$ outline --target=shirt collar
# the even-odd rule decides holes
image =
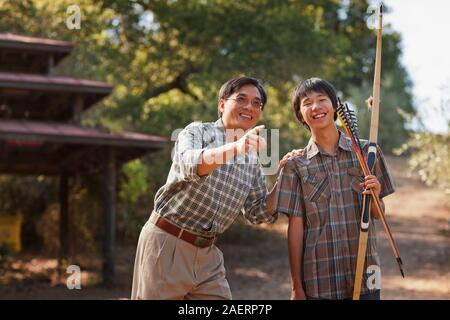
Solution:
[[[223,123],[222,118],[219,118],[214,124],[215,127],[220,128],[224,128],[224,124]]]
[[[310,159],[319,153],[325,154],[325,152],[314,142],[312,138],[311,137],[308,143],[308,144],[305,149],[306,149],[306,153],[307,159]],[[339,135],[338,146],[340,148],[346,151],[352,152],[352,147],[350,139],[346,138],[346,137],[342,132],[338,130]]]
[[[218,119],[218,120],[213,123],[213,130],[215,138],[219,140],[223,143],[225,143],[225,130],[223,122],[221,118]]]

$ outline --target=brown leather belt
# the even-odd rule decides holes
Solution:
[[[210,238],[203,237],[192,233],[177,226],[169,222],[162,217],[158,215],[158,217],[154,223],[156,226],[178,238],[179,238],[195,246],[202,248],[208,247],[214,244],[216,240],[216,237]]]

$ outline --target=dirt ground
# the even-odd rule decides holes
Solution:
[[[382,299],[450,299],[450,206],[448,199],[442,191],[427,187],[415,176],[411,177],[407,175],[405,161],[399,158],[389,157],[388,162],[394,177],[397,192],[385,199],[389,223],[403,260],[406,279],[401,278],[382,224],[377,222],[378,245],[380,252],[382,267]],[[218,245],[224,254],[228,278],[234,299],[288,299],[290,295],[290,279],[286,239],[287,221],[286,217],[280,217],[276,224],[271,226],[254,226],[236,223],[221,238]],[[116,267],[117,279],[115,286],[106,288],[97,284],[99,280],[98,272],[82,268],[82,290],[69,290],[65,285],[65,278],[57,275],[57,259],[24,252],[7,263],[5,272],[0,276],[0,299],[127,299],[130,295],[135,246],[118,246],[117,251],[117,263]]]

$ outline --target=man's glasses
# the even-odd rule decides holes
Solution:
[[[249,102],[252,107],[259,110],[263,110],[263,103],[259,100],[250,100],[244,97],[239,97],[235,98],[228,98],[225,100],[232,100],[236,102],[237,106],[242,107],[247,106]]]

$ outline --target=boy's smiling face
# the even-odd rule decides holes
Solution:
[[[328,95],[322,92],[310,91],[300,102],[300,111],[302,116],[304,120],[311,130],[320,130],[326,128],[331,125],[334,125],[334,113],[335,111],[333,107],[332,102]]]

